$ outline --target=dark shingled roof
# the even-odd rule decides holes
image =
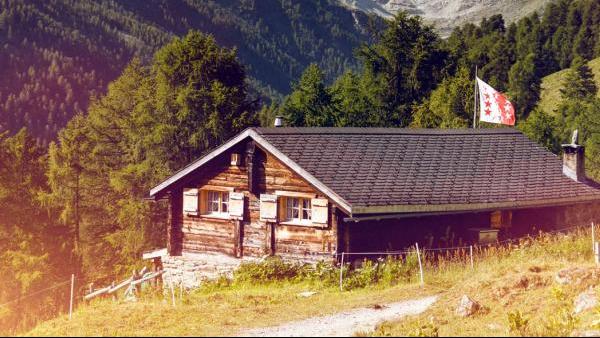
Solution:
[[[444,211],[563,204],[600,199],[600,191],[588,185],[574,181],[562,174],[562,161],[555,155],[542,148],[514,128],[448,130],[377,128],[253,128],[259,135],[351,205],[353,213]]]

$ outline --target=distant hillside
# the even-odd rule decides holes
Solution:
[[[53,138],[57,131],[76,113],[85,111],[90,95],[99,95],[135,55],[146,61],[161,46],[177,35],[182,35],[192,28],[213,34],[221,45],[237,48],[241,60],[247,67],[253,89],[265,96],[277,97],[288,92],[291,84],[311,62],[318,63],[330,81],[345,70],[356,66],[352,50],[368,38],[360,24],[368,22],[367,15],[350,11],[334,2],[323,0],[280,1],[276,0],[222,0],[216,1],[194,0],[57,0],[48,1],[0,0],[0,129],[15,131],[26,125],[42,144]]]
[[[449,34],[453,28],[468,22],[479,23],[483,17],[489,17],[496,14],[501,14],[510,23],[535,11],[542,10],[544,6],[554,0],[337,0],[350,8],[387,17],[391,16],[401,9],[412,14],[421,16],[427,21],[434,24],[438,30],[445,34]]]
[[[560,103],[561,97],[560,89],[563,88],[564,78],[568,70],[569,69],[565,69],[547,76],[542,79],[541,92],[541,97],[538,105],[544,112],[551,113],[557,108]],[[595,81],[600,88],[600,58],[596,58],[588,63],[594,74]]]

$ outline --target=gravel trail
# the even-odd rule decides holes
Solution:
[[[369,332],[375,329],[377,325],[385,321],[397,320],[410,315],[416,315],[421,313],[428,309],[437,299],[437,295],[420,299],[391,303],[375,308],[360,308],[342,312],[331,315],[314,317],[304,320],[296,321],[272,327],[247,330],[240,333],[240,336],[253,337],[282,337],[286,336],[297,337],[303,337],[322,336],[329,337],[350,336],[357,332]]]

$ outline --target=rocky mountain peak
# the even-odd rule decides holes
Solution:
[[[553,0],[337,0],[343,5],[353,9],[375,14],[384,17],[392,17],[397,11],[404,10],[411,14],[421,16],[428,22],[432,23],[445,36],[455,27],[468,22],[478,23],[483,17],[488,17],[495,14],[502,14],[507,22],[512,22],[535,11],[542,10],[546,4]]]

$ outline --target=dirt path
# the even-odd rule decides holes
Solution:
[[[280,337],[285,336],[299,337],[312,336],[327,336],[331,337],[344,336],[350,336],[357,332],[368,332],[373,330],[379,324],[385,321],[396,320],[409,315],[415,315],[421,313],[431,306],[437,300],[437,296],[432,296],[426,298],[387,304],[378,309],[372,308],[360,308],[331,315],[325,316],[315,317],[304,320],[287,323],[279,326],[248,330],[240,333],[240,335],[249,337],[264,336]]]

